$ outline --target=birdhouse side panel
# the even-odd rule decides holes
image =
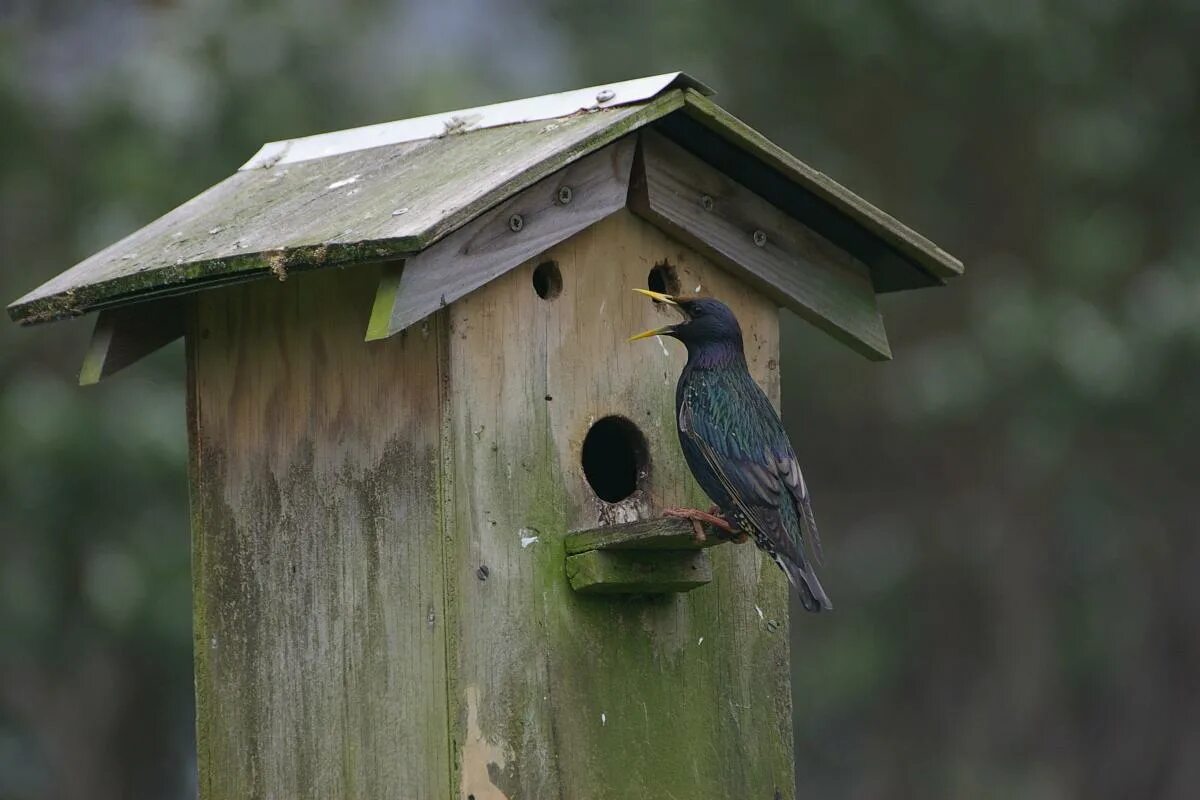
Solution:
[[[713,581],[686,593],[621,598],[577,594],[565,579],[563,540],[567,531],[658,516],[666,506],[709,507],[687,469],[675,435],[674,383],[684,362],[683,346],[673,341],[626,342],[631,334],[676,319],[630,289],[646,286],[652,270],[664,267],[680,293],[710,293],[728,303],[742,321],[751,372],[778,403],[778,319],[774,304],[698,254],[627,211],[621,210],[451,306],[449,358],[456,532],[451,556],[456,638],[451,698],[458,751],[459,798],[792,797],[793,787],[786,579],[749,544],[712,548]],[[605,438],[622,437],[632,427],[641,438],[646,462],[638,468],[631,494],[613,503],[602,499],[582,466],[585,442],[592,427],[613,416],[622,420]],[[538,267],[552,263],[559,278],[554,292],[539,297]]]
[[[439,376],[440,341],[434,325],[420,326],[385,342],[365,343],[362,338],[380,269],[369,267],[249,284],[199,295],[188,332],[198,757],[201,797],[375,798],[384,797],[443,798],[450,794],[446,715],[445,626],[440,495],[442,413]]]

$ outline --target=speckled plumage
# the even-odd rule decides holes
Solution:
[[[757,545],[783,569],[806,610],[816,612],[832,608],[805,552],[807,546],[819,561],[820,543],[809,494],[792,446],[776,411],[749,373],[744,355],[740,327],[730,309],[713,299],[676,299],[688,320],[662,332],[684,341],[689,358],[677,384],[676,403],[680,444],[693,475],[727,520],[753,536]]]

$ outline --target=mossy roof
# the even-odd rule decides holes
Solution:
[[[231,177],[33,290],[8,307],[13,320],[34,323],[285,272],[401,258],[415,254],[498,203],[583,156],[643,126],[649,124],[853,254],[871,268],[877,292],[939,284],[963,271],[960,263],[931,242],[784,151],[713,103],[706,87],[680,72],[266,145]]]

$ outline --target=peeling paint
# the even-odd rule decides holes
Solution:
[[[475,685],[466,688],[467,722],[467,734],[463,749],[460,788],[461,798],[472,797],[476,800],[510,800],[492,781],[489,772],[489,766],[502,771],[508,762],[507,748],[490,743],[479,726],[479,689]]]

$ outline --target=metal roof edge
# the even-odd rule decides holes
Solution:
[[[615,107],[647,101],[675,88],[686,89],[708,97],[715,93],[710,87],[683,72],[672,72],[663,74],[536,97],[510,101],[269,143],[264,145],[239,171],[310,160],[365,149],[518,123],[565,117],[578,112]]]

